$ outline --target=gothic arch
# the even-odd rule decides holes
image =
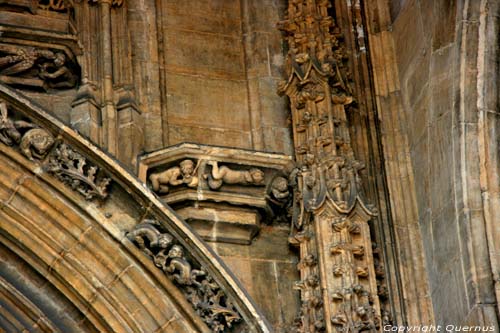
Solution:
[[[41,285],[56,289],[62,302],[72,307],[88,331],[139,332],[207,332],[219,330],[200,315],[181,288],[160,269],[125,235],[139,223],[147,219],[157,220],[158,228],[171,235],[175,243],[185,249],[186,255],[193,265],[211,276],[226,300],[226,306],[230,301],[239,317],[228,331],[270,332],[269,325],[238,282],[215,254],[172,210],[167,207],[139,181],[105,153],[23,96],[0,84],[0,98],[8,107],[8,119],[4,113],[0,137],[13,137],[9,130],[21,132],[23,138],[13,140],[12,147],[0,142],[0,243],[6,247],[11,257],[17,256],[23,259],[27,268],[17,270],[27,275],[32,270],[44,281]],[[0,268],[0,292],[5,289],[18,303],[18,314],[9,313],[30,326],[44,322],[50,327],[53,316],[38,305],[33,289],[23,288],[24,277],[9,279],[5,271],[10,262],[4,261]],[[39,128],[55,140],[46,154],[37,155],[23,128]],[[73,176],[68,178],[68,163],[58,171],[53,166],[65,158],[72,158]]]

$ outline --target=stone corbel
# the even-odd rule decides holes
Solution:
[[[249,244],[258,232],[262,223],[270,223],[287,215],[291,197],[291,191],[288,181],[288,175],[292,169],[291,156],[193,144],[181,144],[144,155],[139,159],[139,178],[167,203],[182,217],[206,240],[244,244]]]

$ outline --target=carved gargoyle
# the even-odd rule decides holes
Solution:
[[[209,187],[214,190],[219,189],[223,184],[234,185],[238,184],[241,185],[249,185],[260,186],[264,185],[264,172],[259,169],[255,168],[248,170],[233,170],[226,166],[219,166],[217,161],[210,161],[206,163],[212,167],[212,171],[204,176],[207,178]]]
[[[152,186],[153,191],[161,194],[165,194],[169,192],[169,186],[178,186],[184,184],[189,187],[193,188],[197,187],[199,181],[197,176],[195,176],[198,168],[199,164],[195,166],[192,160],[187,159],[180,162],[179,166],[175,166],[161,172],[153,173],[149,176]]]
[[[286,204],[290,197],[291,193],[288,187],[288,181],[286,178],[279,176],[274,179],[271,184],[270,193],[268,200],[277,205],[282,206]]]

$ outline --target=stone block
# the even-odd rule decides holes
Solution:
[[[256,211],[240,209],[236,210],[229,207],[226,209],[219,207],[214,208],[210,207],[201,207],[197,203],[193,206],[180,208],[176,210],[180,217],[184,219],[204,240],[210,241],[243,244],[250,244],[259,230],[260,222],[260,215]]]
[[[430,65],[430,55],[428,52],[421,56],[416,56],[414,60],[408,70],[406,75],[403,79],[405,83],[403,91],[406,97],[410,110],[414,109],[419,100],[425,98],[425,95],[429,93]]]
[[[456,19],[457,13],[457,1],[441,0],[437,0],[433,1],[434,5],[433,13],[434,19],[432,38],[432,47],[434,51],[451,43],[455,40]]]
[[[434,214],[440,212],[448,201],[454,196],[454,190],[455,186],[460,186],[458,177],[453,176],[458,173],[453,147],[459,143],[453,141],[458,139],[454,135],[451,112],[447,112],[431,124],[429,140],[430,164],[430,181],[429,179],[430,189],[431,208]]]
[[[422,55],[422,50],[426,47],[426,43],[417,1],[415,0],[407,0],[408,2],[401,11],[393,25],[393,33],[395,45],[397,61],[400,75],[405,75],[411,63],[415,63],[417,59]]]
[[[458,238],[459,234],[458,224],[455,215],[455,204],[453,200],[449,200],[445,207],[440,212],[435,215],[432,215],[432,228],[433,242],[434,246],[433,250],[435,254],[433,267],[435,272],[438,272],[447,269],[459,262],[461,256],[468,253],[461,253],[461,240]]]
[[[167,116],[169,124],[177,126],[186,126],[228,129],[235,131],[250,131],[250,126],[247,95],[247,88],[244,81],[233,81],[200,77],[195,77],[184,75],[179,75],[171,73],[167,75]],[[188,137],[184,141],[191,141]]]
[[[430,122],[430,99],[428,90],[425,88],[426,91],[422,92],[422,94],[414,106],[407,109],[406,112],[408,113],[407,117],[408,121],[407,128],[407,133],[409,142],[411,149],[412,149],[421,142],[428,139]],[[419,158],[422,156],[418,156]]]
[[[277,86],[278,80],[274,78],[269,77],[267,78],[259,78],[256,83],[258,86],[258,94],[260,101],[263,125],[269,127],[273,126],[280,127],[289,127],[289,121],[290,113],[287,108],[287,102],[285,98],[277,95]],[[250,80],[251,83],[254,80]]]
[[[197,1],[195,5],[190,2],[181,2],[174,0],[162,1],[164,20],[167,30],[173,29],[178,30],[187,30],[205,33],[238,36],[241,34],[241,11],[239,2],[219,0],[211,1],[207,0]]]
[[[279,277],[277,274],[275,263],[270,261],[261,261],[251,260],[251,274],[253,278],[255,288],[252,296],[254,300],[258,300],[258,304],[260,308],[265,314],[267,319],[273,324],[278,323],[280,318],[279,309],[279,296],[276,290],[278,290]]]
[[[177,30],[167,30],[164,35],[165,41],[165,63],[167,72],[171,71],[212,76],[221,76],[221,75],[235,79],[240,79],[244,78],[244,64],[242,43],[240,37],[235,37],[223,35],[204,34],[191,31]]]
[[[294,291],[295,281],[300,280],[297,268],[296,267],[296,263],[292,263],[276,262],[278,278],[278,296],[279,304],[281,309],[280,314],[281,315],[280,322],[286,325],[292,323],[296,316],[295,309],[300,308],[299,295],[299,291],[295,290]]]
[[[171,125],[169,128],[169,143],[172,145],[188,142],[239,148],[250,149],[252,148],[252,141],[250,132],[246,132],[220,128],[201,127],[193,126],[183,126]]]
[[[293,155],[294,151],[291,131],[288,127],[284,128],[280,127],[265,127],[261,130],[263,131],[265,150],[267,151],[281,153],[289,155]]]
[[[431,207],[430,178],[430,170],[431,164],[429,152],[429,138],[425,136],[411,149],[411,155],[415,185],[416,197],[419,214],[424,214],[430,211]]]

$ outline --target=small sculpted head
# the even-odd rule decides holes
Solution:
[[[184,255],[182,247],[178,245],[173,245],[168,254],[168,257],[173,258],[182,258]]]
[[[58,67],[59,67],[63,66],[66,61],[66,57],[63,52],[59,52],[55,54],[54,64]]]
[[[31,144],[33,148],[38,154],[43,155],[48,151],[53,144],[54,143],[54,139],[49,134],[42,130],[38,131],[32,135],[31,140]]]
[[[264,180],[264,172],[258,169],[254,168],[253,168],[249,171],[253,182],[256,184],[262,184]]]
[[[172,241],[172,237],[168,234],[160,234],[158,238],[158,246],[163,249],[167,248],[168,246]]]
[[[288,190],[288,181],[283,177],[278,177],[274,180],[273,184],[273,188],[279,191],[280,192],[284,192]]]
[[[183,160],[180,164],[180,168],[183,176],[190,176],[193,174],[194,168],[194,164],[192,160],[186,159],[187,160]]]

